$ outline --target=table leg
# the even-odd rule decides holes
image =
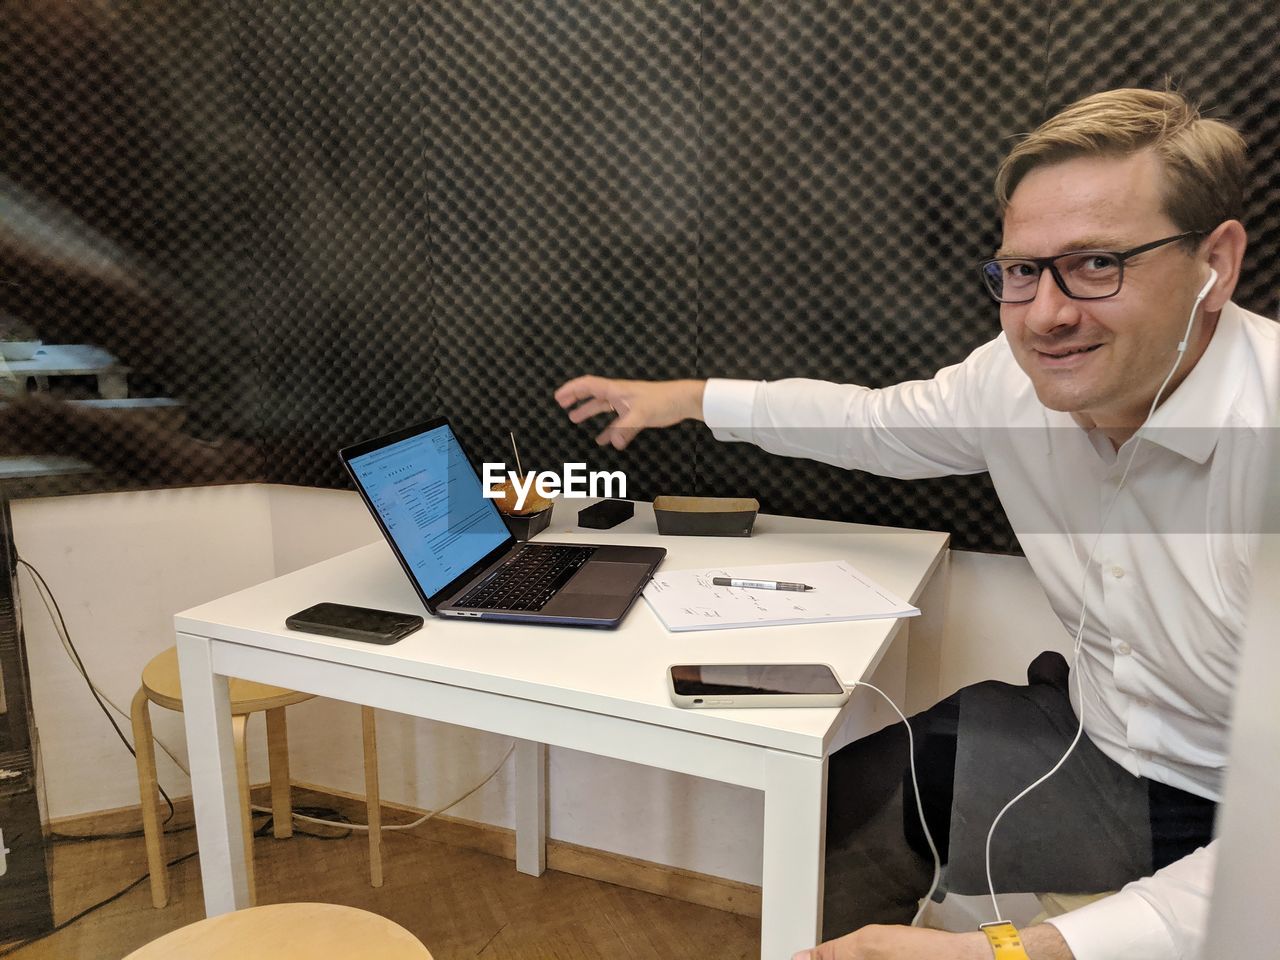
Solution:
[[[771,751],[766,757],[761,940],[761,960],[789,960],[795,951],[814,946],[821,937],[825,835],[827,760]]]
[[[250,900],[243,839],[234,740],[227,677],[214,674],[210,639],[178,633],[179,669],[186,731],[206,915],[212,916],[249,906]]]
[[[520,740],[515,747],[516,781],[516,867],[519,872],[539,876],[546,870],[546,840],[547,806],[546,771],[547,757],[546,744]]]

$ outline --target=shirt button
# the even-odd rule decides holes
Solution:
[[[1109,572],[1112,577],[1116,579],[1120,579],[1124,577],[1126,571],[1121,567],[1117,565],[1111,567]]]
[[[1126,642],[1121,641],[1115,645],[1115,651],[1118,655],[1125,656],[1129,655],[1131,652],[1131,646]]]

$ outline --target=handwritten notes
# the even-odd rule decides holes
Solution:
[[[815,562],[669,571],[657,573],[643,591],[645,599],[670,632],[916,616],[921,611],[898,598],[845,561]],[[714,576],[803,582],[815,589],[800,592],[715,586],[712,582]]]

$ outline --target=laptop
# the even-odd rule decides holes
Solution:
[[[608,628],[617,627],[665,555],[665,548],[596,544],[564,544],[516,541],[493,500],[484,497],[480,473],[444,416],[341,449],[340,458],[428,612],[441,617]]]

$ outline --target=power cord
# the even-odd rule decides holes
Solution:
[[[129,716],[93,683],[75,646],[56,598],[39,569],[19,556],[16,561],[27,569],[69,659],[88,687],[95,701],[108,719],[119,738],[131,755],[136,758],[136,749],[125,735],[108,709],[110,707],[123,717]],[[513,741],[500,761],[484,779],[457,798],[409,823],[382,826],[382,831],[402,831],[412,829],[463,802],[490,782],[504,766],[514,750]],[[329,826],[341,826],[350,831],[368,831],[368,824],[351,823],[330,809],[313,809],[307,812],[302,808],[291,813],[295,820]],[[52,834],[55,842],[84,842],[97,839],[125,839],[142,837],[141,830],[109,834],[73,835]],[[181,772],[189,776],[187,768],[160,738],[153,737],[155,742]],[[168,807],[169,812],[161,827],[168,825],[176,814],[173,802],[163,787],[158,788]],[[273,814],[270,808],[252,804],[251,812]],[[184,826],[168,833],[189,831],[192,826]],[[305,834],[320,839],[332,839],[310,834]],[[334,814],[329,818],[324,814]]]
[[[120,728],[108,707],[124,718],[130,716],[93,683],[73,641],[59,604],[46,580],[36,567],[21,557],[16,562],[26,569],[48,614],[65,652],[125,748],[136,760],[136,749]],[[332,808],[302,807],[291,811],[292,818],[306,823],[345,828],[339,836],[327,837],[303,830],[301,835],[320,840],[343,840],[354,831],[369,831],[369,824],[353,823]],[[91,913],[118,900],[148,879],[149,872],[107,898],[85,909],[40,935],[0,950],[0,957],[7,957],[70,926]],[[409,823],[382,826],[381,831],[408,831],[460,804],[492,781],[512,755],[515,745],[513,740],[500,761],[484,779],[455,799]],[[104,840],[141,838],[145,834],[141,830],[87,835],[49,834],[54,843],[83,843]],[[161,825],[162,829],[173,820],[176,810],[172,800],[163,787],[156,784],[170,812]],[[153,737],[155,742],[183,773],[190,775],[185,766],[161,740]],[[265,835],[274,824],[270,817],[254,830],[255,835]],[[165,868],[171,868],[197,855],[197,850],[169,862]],[[193,824],[163,831],[166,835],[191,831]],[[274,813],[270,808],[252,805],[250,813]]]
[[[146,873],[125,887],[105,899],[86,908],[41,934],[0,950],[0,958],[10,956],[65,929],[92,913],[116,901],[146,881],[150,873]],[[166,869],[171,868],[198,856],[198,851],[193,851],[166,863]]]
[[[63,930],[97,910],[114,902],[133,890],[149,878],[148,872],[110,896],[82,910],[73,916],[41,934],[0,950],[0,958],[9,956],[31,945]],[[84,835],[51,834],[49,838],[58,843],[85,843],[116,839],[137,839],[143,836],[142,831],[128,831],[119,833]],[[303,807],[299,809],[317,816],[301,818],[336,826],[349,826],[341,821],[342,815],[331,808],[313,807]],[[341,841],[351,836],[351,828],[339,836],[324,836],[314,833],[303,831],[302,836],[322,841]],[[255,836],[265,836],[272,828],[272,819],[268,817],[253,831]],[[176,866],[198,855],[197,850],[167,862],[166,869]],[[191,831],[195,825],[188,825],[166,832],[166,835]],[[334,819],[317,819],[326,816]]]
[[[16,561],[26,568],[48,613],[55,630],[70,661],[85,682],[98,705],[107,717],[118,737],[136,759],[136,748],[126,737],[107,708],[113,709],[124,718],[130,716],[92,681],[74,644],[60,607],[47,581],[36,567],[19,556]],[[49,833],[49,839],[56,843],[80,843],[100,840],[141,838],[145,834],[140,830],[108,833],[78,834]],[[341,824],[340,814],[330,808],[310,808],[309,812],[317,815],[311,818],[299,813],[299,819],[309,819],[319,823]],[[161,739],[153,736],[153,740],[181,772],[189,776],[187,768]],[[165,828],[177,813],[172,800],[163,786],[156,784],[168,807],[168,815],[160,826]],[[193,824],[164,831],[165,835],[187,832],[195,828]],[[270,808],[252,807],[253,812],[271,814]],[[307,832],[306,836],[318,839],[342,839],[325,837]],[[333,820],[321,819],[331,813]]]
[[[428,811],[412,822],[403,824],[382,824],[381,831],[408,831],[460,804],[493,780],[513,753],[515,744],[513,740],[499,762],[480,782],[452,801],[432,811]],[[292,819],[327,826],[340,826],[349,831],[368,831],[371,827],[366,823],[353,822],[330,808],[311,808],[301,807],[291,810]],[[274,815],[273,808],[251,803],[250,812]],[[174,762],[183,773],[189,775],[189,771],[174,757]],[[306,834],[321,839],[331,839],[312,834]],[[88,839],[95,839],[106,835],[94,835]],[[188,826],[178,830],[190,830]],[[123,837],[127,835],[120,834],[114,836]]]
[[[412,822],[403,824],[381,825],[381,831],[405,831],[410,830],[460,804],[489,783],[500,771],[513,753],[515,745],[513,741],[502,758],[487,776],[475,786],[447,804],[432,811],[428,811]],[[344,820],[339,822],[305,815],[294,810],[293,819],[325,825],[339,825],[351,831],[368,831],[371,826]],[[254,806],[250,808],[256,812],[270,812],[269,808]]]
[[[79,834],[67,834],[55,832],[51,832],[46,836],[52,843],[69,844],[93,842],[104,840],[139,839],[144,837],[144,832],[140,829],[136,830],[105,833]],[[165,836],[169,836],[191,831],[194,827],[194,823],[162,831]]]
[[[38,569],[18,555],[16,563],[26,568],[49,615],[55,630],[69,659],[86,684],[99,707],[107,718],[113,729],[130,754],[136,759],[136,748],[125,735],[108,709],[108,704],[123,717],[130,716],[100,691],[90,678],[72,639],[60,607],[46,581]],[[159,790],[170,811],[161,826],[167,825],[175,815],[175,806],[163,787],[158,785]],[[173,759],[172,753],[161,743],[162,749]]]
[[[347,839],[353,831],[369,831],[369,825],[349,822],[342,814],[329,808],[301,807],[291,811],[293,819],[327,826],[345,828],[345,832],[338,836],[327,837],[304,831],[304,837],[326,841]],[[148,879],[149,872],[107,898],[85,909],[46,932],[0,951],[0,958],[9,956],[68,927],[93,912],[121,898]],[[512,742],[502,759],[482,781],[451,802],[433,811],[429,811],[411,823],[381,826],[383,831],[405,831],[410,830],[461,803],[490,782],[504,766],[514,751],[515,742]],[[64,843],[82,843],[108,839],[135,839],[143,836],[141,831],[80,836],[53,835],[54,841]],[[269,817],[254,829],[254,836],[266,836],[271,830],[274,821]],[[166,870],[198,855],[197,850],[168,862]],[[271,813],[270,808],[251,806],[251,811]],[[166,833],[189,831],[193,826],[185,826]]]
[[[330,807],[302,806],[291,809],[292,819],[301,819],[330,826],[343,828],[343,832],[337,835],[325,835],[300,829],[298,833],[309,838],[324,841],[336,841],[346,839],[352,835],[353,829],[349,820],[340,812]],[[267,814],[260,824],[252,831],[255,837],[267,837],[272,834],[274,826],[274,816],[270,811],[260,807],[251,806],[251,815],[262,813]]]

